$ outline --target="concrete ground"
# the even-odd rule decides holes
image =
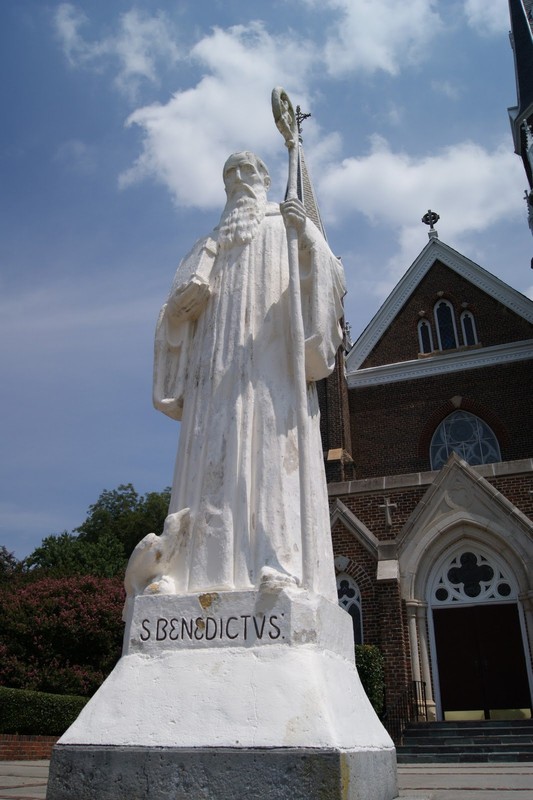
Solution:
[[[48,773],[49,761],[0,761],[0,798],[5,798],[21,800],[34,800],[34,798],[45,798]]]
[[[398,765],[398,773],[400,798],[424,800],[533,800],[533,762],[524,763],[478,764],[458,764]]]
[[[533,762],[518,764],[478,764],[462,765],[458,764],[410,765],[400,765],[398,768],[400,795],[403,800],[533,800]],[[48,761],[0,761],[0,800],[45,800],[48,772]]]

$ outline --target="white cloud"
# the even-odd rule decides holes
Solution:
[[[118,30],[115,35],[92,41],[83,38],[80,31],[88,22],[86,15],[69,3],[63,3],[57,9],[55,16],[55,26],[66,56],[73,66],[87,66],[100,71],[111,60],[118,61],[118,71],[114,83],[119,90],[133,97],[141,81],[157,82],[156,64],[163,60],[174,64],[178,59],[180,53],[172,37],[172,28],[170,22],[164,13],[160,12],[154,16],[150,16],[143,12],[133,9],[120,16]]]
[[[325,55],[330,73],[335,76],[357,71],[372,73],[380,69],[395,76],[404,67],[422,60],[435,36],[443,29],[441,19],[436,9],[436,0],[405,0],[400,3],[391,3],[387,0],[322,0],[321,7],[326,6],[338,13],[338,18],[330,30],[325,51]]]
[[[255,150],[263,157],[284,152],[282,140],[275,127],[268,100],[273,86],[285,83],[291,94],[296,91],[300,102],[306,103],[306,76],[313,59],[313,51],[304,43],[296,43],[294,35],[272,37],[259,21],[222,30],[218,28],[198,42],[191,51],[191,57],[205,73],[195,87],[176,93],[167,104],[155,104],[138,109],[129,117],[128,125],[136,124],[144,131],[143,150],[135,164],[120,177],[120,185],[124,187],[142,179],[151,178],[167,186],[178,205],[206,208],[221,207],[223,196],[221,176],[222,166],[229,153],[243,148]]]
[[[491,153],[473,142],[464,142],[445,148],[435,155],[415,158],[403,152],[394,153],[384,138],[376,135],[371,139],[371,154],[358,158],[349,158],[331,168],[320,180],[320,196],[330,219],[338,219],[356,211],[363,213],[371,221],[383,221],[395,225],[406,225],[415,216],[423,214],[426,209],[420,208],[420,204],[435,206],[440,213],[446,215],[446,228],[454,233],[466,230],[482,230],[498,219],[515,215],[522,204],[522,197],[516,195],[516,186],[521,176],[519,161],[505,142]]]
[[[388,277],[375,288],[381,296],[393,286],[414,253],[420,249],[420,220],[429,207],[442,215],[438,228],[444,232],[446,241],[465,243],[469,234],[481,232],[503,220],[509,220],[523,213],[523,202],[519,189],[522,179],[520,163],[505,142],[491,152],[472,142],[463,142],[446,148],[434,155],[416,158],[402,152],[393,152],[387,141],[374,135],[369,155],[358,158],[349,158],[322,171],[318,186],[323,215],[330,224],[343,221],[355,214],[363,214],[371,223],[398,231],[399,249],[388,265]]]
[[[508,0],[472,0],[465,0],[464,5],[464,12],[467,18],[468,24],[482,35],[497,35],[507,32],[510,27]]]

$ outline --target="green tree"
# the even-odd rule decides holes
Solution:
[[[96,502],[90,506],[87,519],[76,531],[79,535],[79,539],[86,542],[97,542],[105,535],[111,535],[122,543],[125,559],[129,557],[136,544],[149,532],[162,533],[170,499],[170,487],[160,492],[151,492],[141,497],[136,491],[131,483],[119,485],[115,490],[104,490]]]
[[[64,577],[76,575],[91,575],[110,578],[124,573],[126,562],[122,543],[110,533],[104,533],[95,541],[86,541],[66,531],[57,536],[53,535],[46,537],[43,541],[26,560],[27,567],[54,577]]]
[[[124,484],[113,490],[104,490],[96,502],[89,507],[87,519],[74,531],[46,537],[25,562],[29,570],[28,579],[33,580],[44,574],[54,577],[64,577],[76,575],[93,575],[101,577],[110,577],[123,574],[130,554],[139,541],[150,532],[161,533],[168,508],[170,497],[170,488],[160,492],[151,492],[142,496],[137,493],[132,484]]]
[[[18,561],[12,552],[9,552],[5,546],[0,545],[0,583],[11,580],[16,575],[20,573],[22,569],[22,562]]]

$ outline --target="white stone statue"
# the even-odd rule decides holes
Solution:
[[[228,200],[218,228],[198,243],[180,265],[156,329],[154,397],[155,406],[182,424],[169,513],[161,535],[148,534],[135,549],[127,567],[123,657],[53,750],[47,800],[64,800],[76,796],[98,800],[112,787],[117,800],[133,797],[247,797],[349,800],[392,800],[397,797],[395,751],[362,688],[355,666],[351,618],[337,603],[315,381],[331,372],[339,343],[344,285],[342,268],[294,194],[294,162],[289,168],[289,200],[279,206],[267,203],[268,174],[263,163],[249,151],[230,156],[223,170]],[[275,89],[273,105],[293,159],[295,146],[294,114],[285,92]]]
[[[160,550],[165,538],[170,556],[156,556],[172,563],[170,574],[162,583],[173,586],[176,594],[302,585],[302,535],[312,541],[312,590],[336,602],[328,509],[315,382],[331,373],[341,338],[342,298],[345,292],[343,269],[316,226],[306,217],[303,205],[297,198],[278,205],[266,201],[270,180],[265,164],[251,152],[240,152],[229,157],[222,172],[228,199],[219,224],[209,236],[198,241],[179,266],[166,304],[161,311],[155,336],[154,403],[159,410],[182,423],[169,515],[189,510],[181,525],[168,525],[162,537],[147,537],[137,546],[148,553],[153,546]],[[300,464],[297,427],[295,359],[304,355],[293,352],[293,326],[289,298],[289,270],[286,225],[297,230],[301,302],[305,342],[305,373],[307,385],[307,464]],[[300,501],[302,475],[307,482],[306,494],[312,530],[302,532]],[[134,551],[126,580],[139,591],[139,581],[131,572],[143,570]],[[155,592],[153,581],[162,581],[161,572],[146,570],[146,591]]]

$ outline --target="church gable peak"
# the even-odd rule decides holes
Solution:
[[[437,238],[433,236],[391,293],[350,351],[346,360],[349,386],[356,385],[365,370],[411,363],[415,369],[421,358],[429,360],[445,358],[449,360],[459,351],[462,358],[466,348],[486,348],[533,339],[533,302],[484,269]],[[485,326],[485,336],[476,330],[476,303],[491,322]],[[495,325],[496,315],[504,315],[507,321],[504,329]],[[489,329],[495,341],[486,338]]]

